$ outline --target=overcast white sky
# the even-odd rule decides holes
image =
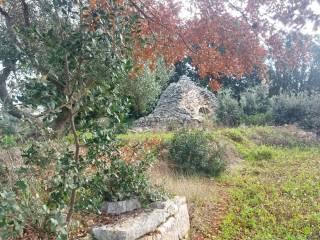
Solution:
[[[191,4],[190,5],[190,0],[183,0],[183,4],[184,6],[181,12],[180,16],[183,18],[187,19],[192,17],[191,13],[187,10],[190,8]],[[315,35],[318,34],[320,34],[320,28],[316,31],[313,30],[313,23],[309,22],[308,22],[306,26],[303,29],[303,33]],[[312,4],[311,7],[311,8],[313,11],[315,13],[320,15],[320,6],[319,2],[315,0]]]

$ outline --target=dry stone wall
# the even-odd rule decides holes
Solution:
[[[126,219],[120,223],[93,228],[92,232],[95,239],[100,240],[183,240],[188,238],[188,234],[190,227],[188,211],[186,200],[184,197],[174,197],[176,198],[159,203],[153,205],[151,210],[142,212],[136,216]]]
[[[154,111],[148,116],[138,119],[134,124],[134,130],[152,128],[163,128],[167,127],[171,124],[175,124],[184,126],[187,125],[198,124],[213,116],[216,106],[216,98],[213,93],[206,89],[199,87],[186,76],[182,76],[177,83],[171,83],[168,87],[162,94]]]

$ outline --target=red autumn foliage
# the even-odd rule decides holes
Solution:
[[[112,1],[104,0],[90,0],[90,9],[102,8],[109,12],[113,11],[115,5],[123,7],[123,16],[136,14],[140,17],[138,23],[134,26],[133,37],[133,43],[135,66],[134,70],[131,74],[132,78],[141,71],[147,61],[153,69],[155,60],[160,56],[164,57],[166,63],[170,65],[186,56],[191,57],[194,65],[198,67],[201,77],[208,75],[217,80],[222,76],[231,76],[238,78],[250,73],[258,68],[262,77],[266,71],[266,60],[269,56],[277,66],[284,66],[294,68],[301,60],[308,59],[308,48],[310,39],[300,34],[299,30],[305,25],[307,20],[313,21],[316,29],[320,22],[320,17],[310,9],[313,0],[249,0],[245,1],[223,0],[190,0],[191,7],[196,10],[194,16],[187,20],[180,17],[179,13],[183,5],[180,0],[168,0],[164,1],[152,0],[116,0]],[[287,37],[288,32],[283,31],[284,27],[296,33],[291,34],[290,47],[288,47]],[[221,88],[217,81],[212,81],[210,85],[216,90]],[[96,19],[92,19],[92,30],[94,30]],[[111,19],[116,29],[116,19]]]

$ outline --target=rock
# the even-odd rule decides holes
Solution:
[[[214,113],[216,106],[216,98],[212,92],[198,86],[187,77],[183,75],[177,83],[171,83],[168,87],[162,94],[156,107],[152,113],[145,117],[141,118],[134,122],[134,128],[136,131],[140,131],[144,129],[155,128],[166,128],[172,125],[182,126],[189,125],[198,125],[214,115]]]
[[[177,213],[169,218],[152,233],[148,234],[148,235],[141,238],[138,240],[179,240],[186,239],[188,238],[188,234],[190,227],[188,210],[187,205],[188,204],[184,203],[178,209]]]
[[[124,213],[133,211],[141,208],[141,205],[138,199],[131,199],[129,200],[120,201],[114,202],[104,202],[102,205],[102,209],[100,210],[104,213],[110,214],[117,215]]]
[[[78,238],[75,240],[94,240],[94,238],[90,235],[89,234],[83,237]]]
[[[99,240],[138,240],[136,239],[145,240],[151,239],[172,240],[180,240],[187,236],[190,227],[186,199],[182,197],[177,197],[173,199],[165,201],[163,204],[158,206],[162,207],[153,209],[141,213],[134,217],[131,217],[118,224],[104,226],[93,228],[92,232],[95,238]]]

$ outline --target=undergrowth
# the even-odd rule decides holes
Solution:
[[[296,130],[292,131],[284,128],[264,127],[239,127],[218,129],[208,132],[217,140],[221,142],[227,142],[232,145],[243,159],[241,167],[233,172],[226,172],[216,179],[183,175],[173,171],[160,171],[158,167],[151,174],[158,183],[162,181],[166,190],[173,194],[182,194],[187,196],[191,221],[191,239],[210,239],[229,240],[233,239],[276,240],[312,240],[320,239],[320,151],[317,139],[299,135]],[[122,136],[123,139],[151,139],[155,137],[164,141],[168,141],[173,138],[171,133],[148,133],[146,134],[132,134],[128,136]]]

